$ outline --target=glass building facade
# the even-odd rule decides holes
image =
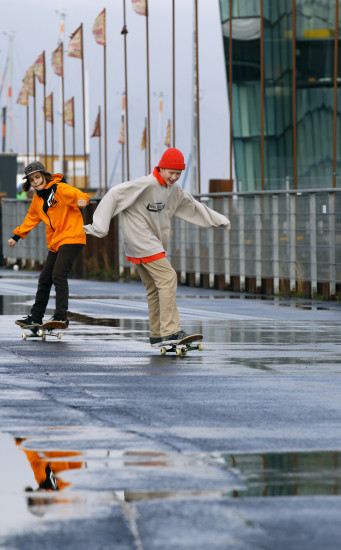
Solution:
[[[339,43],[339,0],[220,0],[220,8],[228,85],[228,95],[231,113],[230,130],[233,145],[230,162],[233,154],[238,191],[282,189],[320,189],[341,187],[341,158],[340,143],[341,121],[341,97],[338,85],[341,81],[341,55]]]

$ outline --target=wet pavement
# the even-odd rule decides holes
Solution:
[[[144,288],[140,283],[70,280],[70,326],[60,341],[56,338],[21,340],[21,330],[13,321],[29,312],[36,289],[37,273],[0,270],[0,459],[0,549],[119,549],[144,550],[203,549],[336,550],[340,548],[341,478],[341,304],[284,298],[266,299],[213,290],[179,286],[178,303],[184,331],[204,333],[204,351],[190,351],[186,356],[162,355],[148,344],[148,319]],[[49,302],[51,315],[54,301]]]

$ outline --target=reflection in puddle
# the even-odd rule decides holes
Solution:
[[[118,327],[120,327],[121,322],[120,319],[110,318],[98,318],[83,314],[71,312],[68,312],[68,316],[69,320],[85,325],[94,326]]]
[[[83,467],[83,462],[72,460],[75,457],[81,457],[83,453],[71,451],[41,451],[26,449],[22,447],[20,448],[25,454],[29,462],[38,486],[36,490],[59,491],[70,485],[70,483],[65,482],[59,477],[59,473],[68,470],[75,469],[79,469]],[[14,443],[19,447],[27,439],[23,438],[16,438]],[[34,489],[30,487],[26,487],[25,491],[33,493]]]
[[[114,470],[117,477],[117,490],[110,490],[112,500],[130,502],[162,499],[274,497],[320,495],[339,495],[341,478],[341,451],[292,452],[255,454],[204,453],[168,453],[156,451],[120,451],[116,450],[58,451],[36,450],[26,449],[23,444],[28,439],[16,438],[15,443],[26,455],[37,483],[37,488],[26,487],[28,508],[37,515],[42,515],[48,505],[79,500],[79,495],[72,498],[61,498],[57,492],[71,486],[72,482],[63,480],[63,472],[80,469],[87,469],[86,474],[88,481],[85,485],[93,489],[94,475],[104,468]],[[150,490],[134,490],[130,487],[124,487],[125,482],[120,477],[125,468],[134,469],[137,481],[143,469],[149,469],[148,475],[156,477],[152,470],[159,467],[175,478],[187,471],[189,476],[201,474],[212,468],[216,471],[222,467],[232,473],[235,480],[232,485],[235,489],[224,489],[222,481],[221,489],[211,486],[202,478],[203,489],[191,488],[186,489],[186,475],[183,488],[174,490],[162,488]],[[82,500],[85,494],[82,490]]]
[[[254,454],[222,455],[227,468],[233,468],[237,469],[246,488],[242,490],[233,492],[233,497],[268,497],[291,496],[322,495],[336,495],[341,494],[340,488],[341,476],[341,453],[336,451],[319,451],[314,452],[295,452]]]

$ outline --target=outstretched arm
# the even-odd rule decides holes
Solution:
[[[108,234],[110,223],[112,218],[115,214],[116,204],[116,198],[115,193],[111,192],[114,190],[109,190],[100,202],[97,207],[93,215],[93,220],[92,224],[84,225],[83,227],[86,234],[89,234],[99,238],[103,238]]]
[[[223,227],[226,229],[230,229],[230,221],[223,215],[207,207],[207,206],[193,198],[189,193],[180,190],[182,195],[180,203],[174,213],[174,215],[191,223],[203,227]]]

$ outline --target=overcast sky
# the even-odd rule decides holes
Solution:
[[[68,45],[70,36],[83,22],[85,67],[88,77],[89,103],[89,129],[92,134],[99,104],[103,114],[103,47],[95,42],[92,32],[93,22],[102,9],[106,8],[107,54],[107,120],[108,180],[121,147],[118,143],[121,121],[121,100],[124,89],[124,43],[121,31],[123,24],[123,0],[104,1],[101,6],[96,0],[52,0],[0,0],[0,72],[4,74],[8,52],[9,35],[13,35],[13,116],[15,124],[12,133],[12,147],[15,152],[26,153],[26,107],[15,104],[25,72],[44,50],[46,57],[47,94],[54,91],[55,109],[57,109],[60,95],[60,79],[51,69],[51,56],[58,43],[61,13],[65,13],[65,49]],[[207,191],[209,178],[226,178],[228,173],[228,128],[226,80],[218,0],[198,0],[199,12],[199,65],[200,111],[201,191]],[[164,97],[162,132],[162,152],[168,118],[172,117],[172,0],[149,0],[150,103],[151,121],[151,146],[152,168],[157,161],[159,115],[158,110],[160,92]],[[145,18],[132,11],[131,0],[126,0],[129,127],[130,179],[140,176],[145,172],[145,156],[140,146],[147,111],[146,58],[146,31]],[[187,162],[191,150],[192,128],[192,73],[194,0],[176,0],[176,147],[182,150]],[[82,127],[81,60],[65,56],[64,63],[65,102],[75,95],[76,107],[76,151],[81,155],[83,151]],[[39,133],[38,150],[43,151],[43,122],[42,118],[43,86],[36,82],[37,126]],[[90,170],[91,181],[96,185],[99,170],[98,155],[98,138],[91,138],[89,142],[91,159]],[[72,129],[66,126],[66,152],[72,155]],[[55,153],[59,145],[59,126],[56,122],[54,135]],[[121,179],[121,161],[118,161],[116,181]],[[48,153],[50,150],[50,123],[47,127]],[[31,121],[33,116],[33,99],[29,98]],[[33,123],[31,129],[31,149],[33,144]],[[1,106],[5,105],[4,91],[1,98]],[[189,178],[185,186],[189,191]]]

